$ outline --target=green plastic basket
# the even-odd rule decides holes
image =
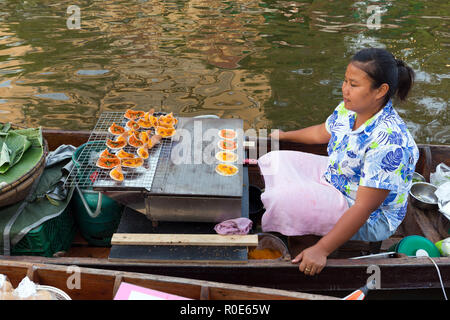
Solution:
[[[60,251],[66,251],[70,248],[75,232],[75,225],[74,220],[70,212],[70,206],[68,206],[60,215],[45,222],[44,223],[28,232],[11,250],[11,255],[21,255],[42,256],[51,257],[56,253]]]
[[[101,192],[93,191],[91,187],[82,190],[77,186],[72,199],[72,202],[76,224],[79,229],[82,236],[87,240],[90,245],[104,247],[111,246],[111,240],[113,233],[117,230],[123,210],[123,206]],[[72,157],[72,161],[77,168],[81,166],[77,160],[84,149],[89,146],[88,151],[102,151],[105,146],[103,142],[92,141],[84,144],[76,149]],[[79,181],[86,181],[91,172],[84,172],[85,176],[78,176]]]

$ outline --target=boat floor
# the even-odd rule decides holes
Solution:
[[[449,236],[450,228],[450,222],[441,214],[437,211],[424,211],[409,205],[407,216],[394,235],[380,243],[372,243],[360,241],[349,241],[330,257],[337,259],[354,257],[367,254],[372,254],[392,251],[392,247],[405,237],[411,235],[420,235],[434,242],[441,240]],[[70,257],[108,259],[111,247],[99,247],[91,246],[78,231],[75,235],[71,248],[66,252],[59,252],[58,257]],[[288,245],[291,256],[298,254],[302,249],[311,245],[321,237],[315,236],[289,237],[289,238],[279,235]],[[253,232],[261,232],[259,223]]]

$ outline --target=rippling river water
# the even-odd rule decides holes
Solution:
[[[11,121],[28,126],[71,129],[92,129],[101,113],[105,111],[119,111],[131,108],[147,110],[151,107],[171,111],[181,116],[214,114],[224,118],[242,118],[246,128],[280,128],[288,130],[323,122],[341,100],[341,85],[347,62],[356,51],[366,46],[383,47],[412,66],[417,74],[417,81],[408,102],[395,106],[419,143],[450,144],[449,111],[448,105],[450,94],[449,28],[450,10],[447,1],[257,1],[155,0],[58,1],[42,0],[14,1],[0,0],[0,121]],[[79,21],[74,11],[66,11],[73,4],[79,9]]]

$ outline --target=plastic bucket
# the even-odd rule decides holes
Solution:
[[[100,192],[89,189],[82,189],[76,186],[72,201],[75,219],[79,228],[81,235],[87,240],[89,244],[97,246],[110,246],[112,234],[117,230],[123,209],[123,205],[121,205],[109,197]],[[77,148],[72,157],[75,166],[79,167],[77,160],[81,152],[90,143],[88,142]]]

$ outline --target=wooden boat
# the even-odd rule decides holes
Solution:
[[[116,295],[121,283],[126,283],[144,288],[155,290],[165,293],[195,300],[338,300],[335,297],[274,289],[231,284],[175,277],[130,272],[126,272],[80,267],[33,263],[22,261],[10,261],[0,259],[0,274],[5,274],[15,289],[25,276],[35,283],[42,286],[49,286],[61,290],[73,300],[112,300]]]
[[[10,261],[26,261],[34,263],[40,263],[66,265],[154,274],[269,288],[323,294],[331,294],[335,296],[342,296],[364,285],[373,271],[370,267],[375,265],[379,269],[381,282],[380,289],[371,292],[372,297],[384,296],[387,292],[393,297],[399,294],[403,297],[419,294],[426,290],[427,297],[433,296],[442,298],[442,288],[436,267],[440,271],[443,286],[448,289],[450,285],[450,257],[442,257],[433,259],[410,257],[399,254],[391,254],[355,259],[350,258],[378,253],[388,252],[390,247],[406,236],[411,235],[423,236],[434,242],[448,237],[449,221],[436,211],[424,211],[409,205],[405,220],[392,237],[380,243],[370,243],[350,240],[330,256],[324,270],[318,275],[311,277],[299,272],[298,265],[282,260],[250,260],[246,263],[216,263],[186,262],[178,263],[135,261],[112,261],[108,259],[108,248],[90,247],[86,244],[78,243],[64,256],[51,258],[15,256],[1,258]],[[430,172],[434,171],[437,164],[443,162],[450,165],[450,146],[440,145],[419,145],[420,159],[415,169],[429,181]],[[44,134],[51,151],[62,144],[80,145],[87,141],[90,132],[82,132],[46,130]],[[287,142],[280,142],[279,150],[294,150],[326,155],[326,145],[306,145]],[[318,240],[316,236],[288,237],[290,256],[294,256],[301,250]],[[264,183],[257,166],[248,166],[250,184],[263,187]],[[270,142],[261,138],[257,140],[251,140],[249,144],[254,143],[261,150],[270,151]]]

